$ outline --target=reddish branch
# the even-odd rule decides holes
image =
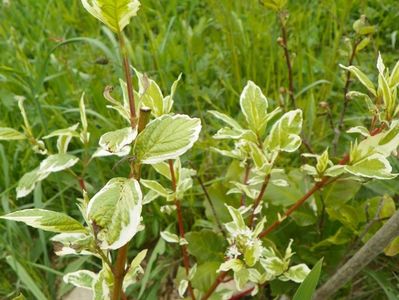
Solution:
[[[129,243],[126,243],[125,245],[118,249],[116,261],[112,271],[114,275],[114,283],[112,300],[119,300],[122,295],[122,299],[127,299],[122,290],[123,286],[123,281],[127,271],[126,268],[126,263],[128,256],[128,251]],[[151,110],[143,108],[140,111],[138,126],[138,133],[140,133],[145,127],[149,121]],[[141,168],[141,164],[134,164],[134,161],[131,166],[131,172],[128,178],[134,178],[139,181],[140,179]]]
[[[224,278],[227,276],[227,272],[221,272],[216,279],[212,285],[201,299],[201,300],[205,300],[209,298],[213,293],[219,285],[219,284],[223,282]]]
[[[185,234],[183,222],[183,218],[180,201],[175,196],[174,202],[176,206],[177,215],[179,231],[181,238],[185,238]],[[190,268],[189,256],[187,250],[187,246],[182,244],[181,249],[182,249],[183,261],[185,269],[186,275],[188,276]],[[172,186],[173,191],[176,192],[176,179],[174,169],[173,160],[170,159],[168,162],[171,176]],[[195,296],[191,285],[191,282],[189,280],[188,286],[188,290],[190,295],[193,300],[195,300]]]
[[[276,221],[262,232],[259,234],[259,238],[263,238],[275,229],[289,216],[297,209],[308,199],[316,192],[322,188],[335,181],[337,178],[331,180],[327,177],[323,177],[321,181],[317,182],[307,193],[297,200],[295,204],[288,209],[284,214],[283,217]],[[200,300],[207,300],[212,294],[223,280],[227,273],[222,271],[215,281],[206,293]],[[381,132],[385,127],[384,123],[381,126],[370,131],[370,134],[373,136]],[[348,163],[350,158],[348,153],[337,163],[340,165],[344,165]]]
[[[81,177],[78,178],[79,185],[82,191],[87,191],[87,190],[84,179]]]
[[[117,256],[117,258],[113,269],[114,281],[113,294],[112,299],[115,300],[119,300],[122,294],[123,282],[124,276],[125,278],[126,271],[125,267],[127,258],[128,250],[128,243],[125,244],[125,245],[118,249]]]
[[[285,219],[289,216],[297,209],[309,198],[317,191],[327,184],[328,178],[326,177],[321,180],[321,181],[316,183],[312,188],[284,213],[284,216],[280,218],[271,225],[266,229],[260,233],[259,238],[262,238],[268,234],[281,224]]]
[[[299,199],[297,200],[295,204],[290,207],[284,214],[283,217],[276,221],[271,225],[263,231],[260,233],[259,238],[262,238],[267,235],[271,232],[277,227],[288,217],[297,209],[308,199],[317,191],[324,187],[335,180],[336,179],[330,180],[329,181],[329,177],[323,177],[321,181],[317,182],[308,192]],[[345,155],[343,159],[338,164],[342,165],[346,164],[349,160],[349,155]]]
[[[239,300],[244,297],[249,295],[253,291],[255,287],[252,287],[239,293],[229,298],[231,299],[228,300]]]
[[[136,127],[136,112],[135,105],[134,92],[132,84],[132,79],[128,57],[127,51],[125,46],[123,34],[119,32],[118,36],[123,64],[123,69],[126,81],[129,102],[130,114],[130,119],[131,127],[134,128]]]
[[[296,203],[287,210],[282,218],[276,221],[266,229],[260,233],[259,238],[262,238],[271,232],[275,229],[289,216],[317,191],[335,180],[328,180],[328,177],[323,177],[321,181],[316,183],[305,195],[298,199]],[[223,279],[227,274],[226,272],[222,272],[207,292],[200,300],[205,300],[209,298]],[[349,160],[349,155],[345,155],[343,159],[338,163],[342,165],[346,164]],[[222,279],[218,278],[223,275]]]

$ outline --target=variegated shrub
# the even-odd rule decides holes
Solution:
[[[44,136],[37,136],[25,111],[24,98],[17,98],[23,121],[20,129],[0,127],[0,141],[24,141],[30,144],[33,152],[43,158],[36,168],[21,177],[16,188],[16,198],[28,197],[41,182],[55,172],[67,172],[74,177],[82,190],[77,205],[81,214],[78,218],[59,212],[37,208],[19,210],[0,217],[7,220],[22,222],[32,227],[56,233],[51,239],[56,256],[85,255],[101,262],[98,269],[84,269],[65,274],[63,281],[74,286],[91,290],[93,299],[128,299],[130,288],[139,281],[145,265],[151,265],[165,250],[165,242],[180,250],[182,254],[172,255],[169,265],[176,269],[172,284],[181,298],[202,299],[236,299],[241,296],[256,296],[267,285],[277,280],[297,284],[306,281],[299,289],[313,285],[309,293],[313,292],[320,273],[321,262],[311,269],[293,255],[294,239],[287,238],[282,248],[265,237],[289,217],[316,192],[339,180],[354,180],[364,183],[372,179],[388,180],[396,177],[389,158],[395,154],[399,144],[399,130],[397,92],[399,81],[399,62],[390,72],[379,55],[377,63],[378,81],[376,85],[356,66],[340,66],[355,76],[366,88],[366,92],[348,92],[347,99],[358,98],[365,100],[370,113],[371,124],[369,129],[364,126],[351,127],[348,132],[358,136],[348,144],[348,151],[340,161],[330,157],[329,148],[320,154],[300,152],[304,142],[303,124],[306,117],[300,108],[272,107],[276,101],[268,100],[258,85],[251,81],[247,82],[237,102],[242,114],[237,119],[215,110],[209,111],[209,116],[224,125],[212,137],[223,145],[211,148],[214,152],[233,160],[244,180],[229,180],[226,196],[241,201],[235,205],[224,203],[218,209],[225,213],[222,223],[211,201],[205,208],[207,219],[184,221],[182,201],[189,196],[196,196],[191,190],[197,177],[206,197],[210,196],[193,166],[187,167],[181,157],[198,141],[202,126],[200,119],[173,112],[174,97],[181,75],[172,85],[166,97],[156,82],[130,66],[125,45],[123,30],[138,12],[140,5],[139,0],[81,0],[83,7],[118,36],[125,78],[119,80],[121,99],[115,99],[110,86],[105,87],[104,94],[108,108],[118,115],[124,125],[102,134],[95,143],[95,150],[88,154],[89,144],[94,142],[86,112],[85,93],[81,97],[79,103],[80,121],[66,128],[58,129]],[[293,157],[302,162],[301,170],[308,176],[314,185],[286,210],[272,213],[273,220],[266,219],[265,214],[273,203],[266,197],[269,188],[289,188],[287,164],[280,161],[291,161]],[[164,228],[156,228],[158,237],[156,245],[137,250],[134,258],[129,257],[129,245],[145,227],[143,219],[152,217],[145,212],[150,203],[167,219],[168,215],[176,216],[177,228],[172,223]],[[112,176],[113,170],[102,187],[93,187],[87,171],[93,162],[100,164],[110,155],[129,165],[130,171],[124,176]],[[280,12],[288,1],[282,0],[260,1],[266,6]],[[73,138],[79,143],[82,151],[71,151],[69,146]],[[313,216],[320,216],[314,201],[311,208]],[[137,78],[137,90],[133,88],[132,70]],[[193,223],[192,230],[185,232],[186,223]],[[366,30],[359,22],[355,27],[357,31]],[[311,300],[311,295],[305,299],[295,295],[294,300]],[[221,174],[215,181],[223,181],[225,174]],[[157,174],[147,178],[142,174]]]

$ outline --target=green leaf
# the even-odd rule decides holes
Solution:
[[[301,144],[301,139],[299,135],[301,131],[302,127],[303,118],[302,117],[302,111],[298,109],[286,113],[275,123],[271,129],[270,133],[266,139],[264,143],[267,148],[271,151],[278,151],[293,152],[299,148]]]
[[[80,270],[75,272],[69,273],[63,276],[63,279],[65,283],[71,284],[77,287],[89,289],[92,289],[92,285],[93,285],[98,275],[91,271],[85,270]]]
[[[9,141],[10,140],[19,140],[26,139],[26,136],[18,131],[12,128],[4,127],[0,127],[0,141],[3,140]]]
[[[136,256],[132,261],[127,271],[123,281],[123,289],[126,290],[130,285],[134,284],[137,280],[137,276],[139,273],[143,273],[143,269],[140,265],[141,263],[144,259],[147,253],[147,249],[145,249],[138,253]]]
[[[308,275],[299,287],[295,294],[293,298],[293,300],[312,300],[313,295],[320,277],[323,259],[320,259],[316,264]]]
[[[130,144],[133,142],[137,135],[137,130],[130,127],[125,128],[105,133],[101,137],[99,141],[100,149],[93,155],[96,157],[112,155],[123,156],[127,155],[130,151]]]
[[[121,32],[129,23],[131,17],[136,16],[140,3],[138,0],[81,0],[84,7],[88,12],[105,24],[113,31],[117,33]]]
[[[224,253],[226,247],[224,239],[220,236],[210,230],[204,230],[196,232],[188,232],[185,236],[188,242],[188,250],[191,255],[195,257],[198,263],[204,263],[208,261],[223,261]]]
[[[391,282],[390,274],[389,272],[365,270],[365,273],[375,280],[384,292],[386,296],[387,297],[383,299],[392,300],[397,300],[399,292],[397,285]]]
[[[365,37],[365,38],[361,40],[361,43],[360,41],[356,48],[356,53],[360,52],[362,50],[369,45],[369,44],[371,40],[369,37]]]
[[[252,81],[248,81],[240,97],[240,103],[241,109],[246,119],[250,129],[254,131],[259,135],[263,134],[263,132],[267,124],[267,113],[268,103],[267,99],[263,94],[260,88]]]
[[[395,108],[394,106],[395,102],[392,96],[391,90],[389,86],[388,82],[383,73],[380,73],[378,78],[379,86],[379,92],[381,91],[384,104],[385,104],[385,108],[387,112],[389,117],[391,117],[393,112]]]
[[[142,179],[141,181],[140,179],[140,183],[147,188],[157,193],[157,194],[166,198],[167,197],[171,194],[173,193],[172,190],[165,188],[157,181],[153,180],[146,180]]]
[[[101,247],[105,249],[117,249],[121,247],[131,240],[138,230],[141,218],[142,202],[142,195],[138,181],[134,179],[118,178],[113,178],[90,200],[87,209],[87,217],[99,230],[97,235],[98,239],[102,242]]]
[[[389,82],[391,89],[399,84],[399,60],[394,67],[391,74]]]
[[[203,292],[206,292],[215,280],[217,276],[217,272],[216,272],[220,264],[220,263],[212,261],[209,261],[199,265],[195,274],[192,280],[191,281],[193,288],[195,288]]]
[[[141,133],[137,137],[134,150],[137,160],[144,164],[152,164],[171,159],[175,159],[191,148],[194,143],[198,138],[201,127],[200,119],[195,118],[191,118],[185,115],[164,115],[151,121]]]
[[[39,209],[27,209],[14,212],[0,217],[0,218],[15,221],[22,222],[32,227],[48,231],[55,232],[83,232],[83,233],[87,231],[81,223],[65,214],[57,212],[47,210]]]
[[[382,179],[390,179],[395,178],[398,174],[391,174],[392,168],[388,160],[381,154],[375,153],[364,158],[359,161],[354,163],[355,164],[345,166],[345,170],[352,174],[356,176],[360,176],[369,178]]]
[[[26,270],[15,258],[11,256],[7,256],[6,259],[7,264],[13,269],[16,274],[18,279],[22,282],[26,289],[30,291],[37,300],[48,300],[48,297],[47,297],[43,294],[42,289],[38,286],[36,282]]]
[[[157,172],[165,177],[170,180],[171,180],[171,178],[170,169],[168,164],[164,162],[159,162],[161,163],[152,164],[152,166]]]

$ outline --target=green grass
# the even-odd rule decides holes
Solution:
[[[209,184],[216,174],[226,169],[227,162],[207,150],[212,143],[209,138],[218,126],[205,111],[213,108],[236,116],[239,110],[238,97],[247,80],[253,80],[261,87],[274,107],[287,100],[287,94],[281,94],[281,88],[287,88],[287,73],[282,50],[276,42],[280,34],[276,14],[260,6],[256,0],[241,1],[223,0],[143,0],[139,15],[127,29],[128,47],[132,65],[156,79],[165,92],[181,72],[183,77],[176,94],[176,111],[202,117],[204,128],[201,140],[190,158]],[[122,76],[116,42],[111,32],[86,13],[78,0],[42,0],[32,1],[12,0],[0,6],[0,126],[20,128],[22,122],[15,99],[16,95],[26,97],[26,107],[36,135],[43,135],[49,131],[76,123],[79,117],[78,104],[81,93],[85,90],[88,103],[89,124],[92,135],[91,152],[102,131],[122,126],[122,121],[106,108],[102,93],[105,85],[118,85],[118,78]],[[395,38],[398,31],[399,3],[395,1],[308,0],[304,1],[290,1],[288,26],[290,51],[293,57],[294,83],[299,105],[305,111],[305,135],[319,153],[330,144],[334,134],[319,103],[328,102],[335,118],[342,109],[344,77],[337,64],[348,62],[344,39],[353,35],[352,24],[363,13],[379,28],[366,51],[362,51],[355,61],[367,73],[374,74],[376,57],[380,50],[388,66],[399,60],[399,44]],[[41,293],[48,299],[56,299],[57,291],[61,284],[60,272],[76,269],[81,263],[91,267],[98,262],[77,258],[55,259],[48,241],[49,234],[12,223],[0,222],[0,298],[9,298],[21,291],[30,299],[40,299]],[[35,189],[34,196],[16,201],[14,189],[19,178],[38,164],[40,159],[24,143],[0,143],[0,214],[22,208],[43,207],[78,215],[75,200],[79,195],[79,189],[68,174],[55,174]],[[352,299],[382,299],[385,290],[379,286],[390,281],[389,288],[397,281],[392,274],[398,268],[383,258],[381,264],[388,266],[383,275],[370,275],[370,286],[362,297]],[[116,161],[93,163],[88,175],[93,190],[98,190],[114,173],[125,174],[127,169],[121,166],[110,172]],[[158,232],[172,217],[159,214],[156,204],[146,212],[160,219],[147,224],[149,237],[139,236],[135,242],[137,247],[154,246]],[[359,112],[366,112],[364,103],[354,101],[345,120],[347,127],[360,123]],[[198,211],[200,190],[197,185],[187,204],[189,211],[199,218],[203,218]],[[162,278],[160,274],[168,262],[162,258],[150,279]],[[316,233],[312,231],[309,237],[298,237],[298,243],[314,242]],[[303,246],[301,258],[312,261],[308,247]],[[343,248],[336,245],[337,251],[328,262],[338,261]],[[331,221],[326,228],[331,234],[338,225]],[[296,232],[291,223],[285,235]],[[318,255],[331,255],[324,248]],[[340,143],[345,144],[349,139],[345,134]],[[339,147],[339,154],[346,149],[344,145]],[[154,296],[148,292],[146,296],[150,299]]]

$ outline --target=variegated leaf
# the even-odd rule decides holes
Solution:
[[[136,179],[116,178],[112,178],[90,201],[87,208],[87,217],[98,230],[97,238],[102,242],[101,247],[105,249],[118,249],[130,241],[137,232],[139,228],[142,206],[142,195],[139,183]]]

